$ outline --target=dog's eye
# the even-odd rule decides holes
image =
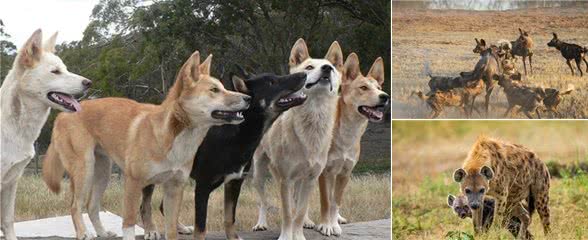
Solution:
[[[219,88],[215,87],[211,88],[210,91],[214,93],[217,93],[221,90]]]
[[[54,69],[56,70],[52,70],[51,73],[56,74],[61,74],[61,71],[58,69]]]
[[[363,91],[367,91],[369,88],[366,86],[362,86],[359,88]]]
[[[307,70],[313,70],[314,68],[314,66],[310,65],[309,65],[304,68]]]

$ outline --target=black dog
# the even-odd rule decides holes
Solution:
[[[571,60],[575,60],[577,66],[581,76],[584,76],[580,66],[582,59],[587,66],[586,70],[588,73],[588,62],[586,59],[586,53],[588,53],[588,49],[586,47],[582,47],[576,44],[567,43],[558,39],[557,33],[553,33],[553,38],[547,45],[550,47],[554,47],[561,52],[562,56],[566,59],[567,64],[572,72],[572,75],[576,75],[575,74],[574,70],[571,64]]]
[[[228,239],[238,239],[234,226],[235,220],[235,211],[242,184],[244,180],[244,174],[249,171],[253,154],[266,131],[280,114],[292,107],[301,105],[307,97],[298,92],[305,85],[306,73],[298,73],[293,75],[277,76],[270,74],[263,74],[251,77],[244,81],[233,76],[233,84],[238,91],[248,94],[252,97],[251,105],[248,110],[244,111],[244,122],[239,125],[224,125],[211,128],[197,151],[190,178],[196,179],[195,199],[196,223],[196,230],[203,240],[206,229],[207,207],[210,193],[224,183],[225,187],[225,228]],[[150,205],[154,184],[143,189],[143,203],[141,207],[141,214],[144,220],[148,214],[150,220]]]

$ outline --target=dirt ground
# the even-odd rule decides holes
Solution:
[[[429,66],[433,75],[444,76],[458,76],[461,71],[472,71],[480,56],[472,52],[475,45],[474,38],[483,38],[489,43],[495,43],[500,39],[514,40],[519,36],[518,27],[528,31],[534,41],[533,74],[523,79],[523,83],[529,85],[567,89],[570,83],[576,90],[570,95],[565,97],[559,107],[563,118],[588,118],[588,73],[584,77],[572,76],[570,71],[559,51],[546,45],[552,39],[552,32],[556,32],[561,40],[588,47],[588,8],[548,8],[542,9],[499,11],[433,10],[393,10],[392,39],[393,50],[392,87],[393,102],[392,109],[392,117],[396,119],[419,118],[426,118],[430,111],[429,107],[419,98],[409,95],[415,90],[428,91],[428,78],[425,65]],[[473,118],[503,118],[507,103],[502,88],[497,86],[492,94],[490,104],[490,114],[486,117],[474,113]],[[448,108],[439,118],[465,118],[458,109]],[[483,103],[484,93],[476,99],[476,105],[481,109]],[[523,71],[522,59],[516,62],[518,71]],[[526,117],[521,113],[510,117],[521,118]],[[542,114],[542,117],[555,117],[548,114]],[[587,66],[582,64],[582,69],[585,73]]]

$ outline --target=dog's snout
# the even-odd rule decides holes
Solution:
[[[384,103],[387,103],[388,102],[390,97],[388,96],[390,95],[385,94],[381,94],[379,95],[380,103],[386,104]]]
[[[247,103],[248,104],[252,103],[251,102],[251,98],[252,100],[251,96],[246,95],[244,96],[243,97],[243,101]]]
[[[475,210],[479,208],[480,207],[479,204],[475,203],[473,204],[471,204],[470,207],[471,208]]]
[[[86,90],[87,89],[90,88],[92,84],[92,81],[87,79],[83,79],[85,80],[82,80],[82,84]]]
[[[324,65],[321,67],[321,71],[324,73],[330,73],[333,69],[333,67],[329,65]]]

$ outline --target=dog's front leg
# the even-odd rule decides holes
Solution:
[[[155,224],[153,223],[152,216],[152,197],[154,190],[155,185],[151,184],[142,189],[142,202],[140,208],[140,212],[145,234],[143,239],[150,240],[156,240],[160,239],[160,235],[155,228]]]
[[[126,176],[124,184],[124,198],[123,202],[124,206],[123,213],[123,240],[135,240],[135,228],[137,216],[139,213],[139,209],[141,194],[142,186],[140,181],[136,180],[129,176]]]
[[[206,232],[206,228],[207,210],[209,198],[211,191],[215,188],[210,185],[203,182],[196,184],[194,200],[195,204],[195,229],[196,231],[194,235],[194,239],[203,240],[205,239]],[[216,185],[218,186],[223,183],[219,181]]]
[[[224,205],[225,223],[224,221],[225,226],[226,238],[229,240],[239,240],[241,239],[236,232],[235,228],[235,224],[236,208],[241,189],[244,179],[234,179],[225,184],[224,197]]]
[[[178,224],[179,210],[181,206],[183,194],[183,189],[185,181],[182,181],[185,179],[173,179],[164,183],[163,186],[164,193],[163,200],[165,229],[166,239],[169,240],[177,240],[177,233],[176,229]]]
[[[340,209],[342,205],[344,191],[350,179],[350,176],[351,172],[347,173],[343,173],[338,175],[336,180],[335,191],[335,199],[337,207],[337,217],[338,221],[340,224],[344,224],[348,223],[348,220],[341,216],[339,208]]]
[[[574,69],[573,68],[571,64],[571,60],[566,60],[566,62],[569,67],[571,71],[573,76],[575,75]]]
[[[320,223],[317,227],[317,230],[322,234],[326,236],[335,235],[340,235],[340,230],[339,232],[335,231],[335,228],[341,229],[338,225],[336,213],[336,207],[334,192],[336,177],[336,175],[328,171],[324,171],[319,177],[319,185],[321,200],[321,218]]]
[[[16,235],[14,229],[14,213],[16,193],[17,185],[17,181],[14,181],[8,184],[4,183],[0,183],[1,184],[5,184],[0,191],[1,191],[1,229],[3,233],[6,240],[17,240]]]
[[[294,239],[299,240],[306,240],[303,233],[303,229],[304,222],[308,208],[308,201],[311,190],[314,189],[314,184],[318,178],[309,177],[300,181],[300,185],[298,186],[299,190],[299,195],[297,200],[295,210],[296,208],[296,215],[294,219],[293,227],[293,231]]]
[[[290,179],[286,179],[282,178],[283,179],[279,179],[280,183],[280,192],[282,205],[281,208],[282,215],[281,232],[278,240],[293,240],[293,226],[292,215],[293,191],[293,183]]]

